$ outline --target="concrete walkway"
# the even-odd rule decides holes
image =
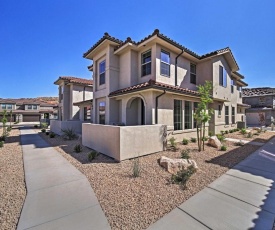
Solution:
[[[239,230],[248,229],[272,230],[274,226],[275,212],[275,137],[233,168],[188,200],[173,210],[161,219],[149,227],[150,230],[162,230],[167,229],[171,230],[178,229],[186,229],[190,230],[195,229],[220,229],[224,230],[241,229]]]
[[[245,144],[249,144],[253,145],[260,146],[264,145],[265,143],[253,141],[249,141],[240,139],[229,138],[225,138],[226,141],[235,142],[236,143],[241,141]]]
[[[42,138],[31,129],[23,128],[21,131],[21,143],[23,151],[23,156],[27,194],[17,229],[19,230],[28,229],[37,229],[41,230],[45,229],[64,229],[68,230],[83,229],[111,229],[96,197],[86,177],[81,173],[64,158],[53,148],[48,145]]]

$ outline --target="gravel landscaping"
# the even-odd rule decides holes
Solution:
[[[269,132],[269,131],[258,133],[257,130],[253,130],[253,128],[251,131],[253,135],[252,137],[247,137],[247,134],[243,134],[239,131],[232,133],[230,133],[223,135],[227,138],[231,138],[244,140],[249,141],[253,141],[263,143],[265,143],[275,135],[275,133],[273,132]]]
[[[24,172],[22,155],[22,151],[20,143],[20,132],[17,128],[11,129],[10,135],[5,142],[4,147],[0,148],[0,207],[0,229],[5,230],[16,229],[16,228],[24,202],[26,194]],[[0,134],[2,134],[2,130],[0,127]]]
[[[171,150],[145,156],[139,159],[141,170],[141,177],[134,178],[132,175],[133,164],[134,160],[126,160],[118,164],[110,158],[101,154],[91,162],[88,161],[88,154],[92,150],[84,147],[82,153],[77,153],[73,152],[73,147],[81,141],[79,140],[65,141],[59,136],[51,138],[43,133],[39,134],[59,151],[62,155],[85,175],[90,182],[93,189],[110,224],[113,229],[145,229],[150,225],[195,194],[223,174],[230,168],[245,158],[259,147],[248,144],[242,147],[236,146],[231,142],[224,142],[227,147],[227,151],[219,151],[212,147],[206,146],[204,152],[197,152],[197,143],[190,143],[187,145],[178,144],[179,149],[175,152]],[[184,189],[179,185],[171,183],[171,175],[159,166],[158,161],[162,155],[171,158],[180,158],[180,151],[187,148],[191,150],[190,154],[191,158],[196,161],[199,168],[197,172],[193,175],[187,183],[187,188]],[[261,138],[268,138],[272,136],[264,134]]]

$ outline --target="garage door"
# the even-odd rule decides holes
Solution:
[[[246,119],[248,127],[250,125],[256,126],[254,125],[259,126],[259,114],[257,113],[246,113]]]
[[[40,115],[23,115],[23,122],[39,122],[40,120]]]

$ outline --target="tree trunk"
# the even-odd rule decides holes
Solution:
[[[202,139],[203,143],[203,152],[205,149],[204,150],[205,140],[205,122],[203,122],[203,135]]]
[[[198,148],[200,152],[199,138],[199,125],[197,123],[197,137],[198,143],[197,141],[198,144]]]

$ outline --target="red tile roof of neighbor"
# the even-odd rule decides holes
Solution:
[[[61,76],[53,83],[56,84],[57,84],[58,81],[62,80],[66,81],[70,83],[73,83],[85,85],[93,85],[93,80],[80,78],[76,77],[68,76]]]
[[[268,95],[275,95],[275,88],[266,87],[263,87],[259,88],[246,88],[242,89],[243,98],[244,97],[261,96]]]
[[[143,83],[138,84],[133,86],[118,90],[115,91],[110,93],[109,96],[110,97],[128,93],[142,90],[152,88],[156,89],[160,89],[179,93],[188,95],[199,96],[199,92],[191,90],[184,88],[182,88],[178,86],[174,86],[158,82],[155,81],[151,79],[151,80],[148,81]]]

